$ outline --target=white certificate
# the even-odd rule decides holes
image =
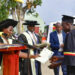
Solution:
[[[38,57],[34,60],[36,60],[42,63],[46,63],[52,56],[54,53],[54,52],[46,48],[44,48],[39,55],[41,56],[39,57]]]

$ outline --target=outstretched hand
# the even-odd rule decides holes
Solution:
[[[51,64],[53,62],[55,62],[59,60],[59,57],[57,56],[53,56],[50,60]]]
[[[47,67],[51,68],[49,69],[53,69],[61,65],[63,63],[61,62],[57,63],[53,63]]]
[[[32,56],[30,57],[34,59],[41,56],[38,54],[34,55],[30,55]]]
[[[65,59],[64,58],[64,56],[53,56],[50,60],[51,63],[61,60]]]

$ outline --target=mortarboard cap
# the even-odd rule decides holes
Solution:
[[[70,23],[73,23],[75,18],[75,17],[65,15],[61,15],[64,17],[62,17],[62,21]]]
[[[7,27],[11,26],[15,27],[17,24],[19,22],[12,19],[6,19],[7,20],[3,20],[1,23],[0,21],[0,31],[1,31],[5,28],[9,28]]]
[[[36,22],[38,21],[34,21],[26,20],[25,23],[22,24],[25,25],[31,26],[40,25]]]

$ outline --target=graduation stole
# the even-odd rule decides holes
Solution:
[[[32,75],[36,75],[36,71],[35,64],[35,59],[30,59],[31,61],[31,63]],[[33,42],[30,35],[26,32],[23,32],[23,33],[25,36],[28,42],[28,44],[33,45]],[[30,55],[34,55],[34,50],[32,49],[30,49]]]
[[[75,56],[75,52],[64,52],[64,55],[71,56]]]

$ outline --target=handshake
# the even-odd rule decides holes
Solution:
[[[60,56],[54,56],[50,59],[50,63],[51,63],[48,67],[51,69],[55,68],[60,65],[62,64],[62,60],[65,58],[62,56],[58,57]]]

